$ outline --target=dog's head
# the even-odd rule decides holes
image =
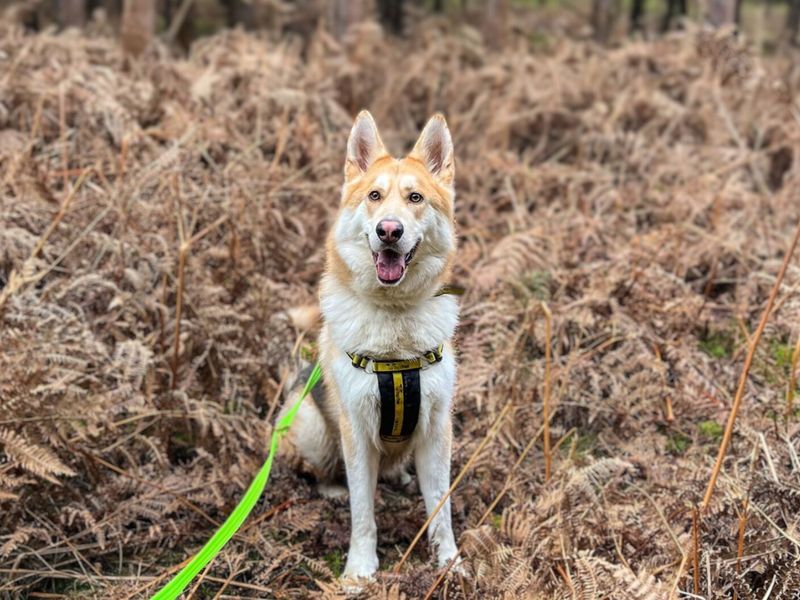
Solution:
[[[362,293],[400,298],[418,296],[439,283],[449,270],[455,248],[454,213],[454,162],[452,140],[444,117],[437,114],[428,121],[411,153],[400,160],[387,154],[371,114],[363,110],[356,119],[348,141],[341,209],[330,241],[333,247],[328,249],[335,262],[331,267]]]

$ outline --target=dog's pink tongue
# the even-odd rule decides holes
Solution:
[[[378,255],[376,262],[377,276],[384,281],[397,281],[402,277],[405,266],[404,262],[404,258],[401,254],[388,250],[383,250]]]

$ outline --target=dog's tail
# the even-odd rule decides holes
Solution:
[[[321,312],[318,304],[310,304],[291,308],[286,311],[292,324],[300,331],[312,331],[319,327],[321,320]]]

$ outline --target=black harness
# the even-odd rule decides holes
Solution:
[[[441,343],[437,348],[429,351],[417,358],[404,360],[378,360],[354,353],[348,353],[354,367],[376,374],[379,386],[381,415],[380,430],[381,439],[388,442],[404,442],[412,436],[418,421],[421,401],[420,380],[420,372],[428,367],[441,361],[443,354],[443,346]],[[452,285],[445,285],[434,296],[449,295],[461,296],[466,291],[463,287]]]
[[[354,367],[376,374],[379,388],[381,417],[380,426],[380,438],[388,442],[403,442],[409,439],[413,433],[418,422],[421,399],[420,384],[420,371],[442,360],[443,346],[438,347],[417,358],[405,360],[378,360],[353,353],[348,353]]]

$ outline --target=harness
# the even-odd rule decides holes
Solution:
[[[421,399],[420,382],[420,372],[441,361],[443,356],[443,344],[426,352],[422,356],[412,359],[390,360],[378,360],[371,357],[354,353],[348,353],[354,367],[376,375],[378,379],[381,418],[379,431],[381,439],[388,442],[403,442],[409,439],[413,433],[418,422]],[[457,286],[444,286],[434,295],[463,295],[464,289]]]
[[[382,440],[390,442],[402,442],[408,440],[414,432],[418,420],[421,400],[420,383],[420,371],[443,360],[443,345],[439,345],[436,349],[427,352],[418,358],[401,360],[377,360],[370,357],[353,353],[348,353],[354,367],[376,375],[378,379],[381,415],[380,428],[380,436]]]

